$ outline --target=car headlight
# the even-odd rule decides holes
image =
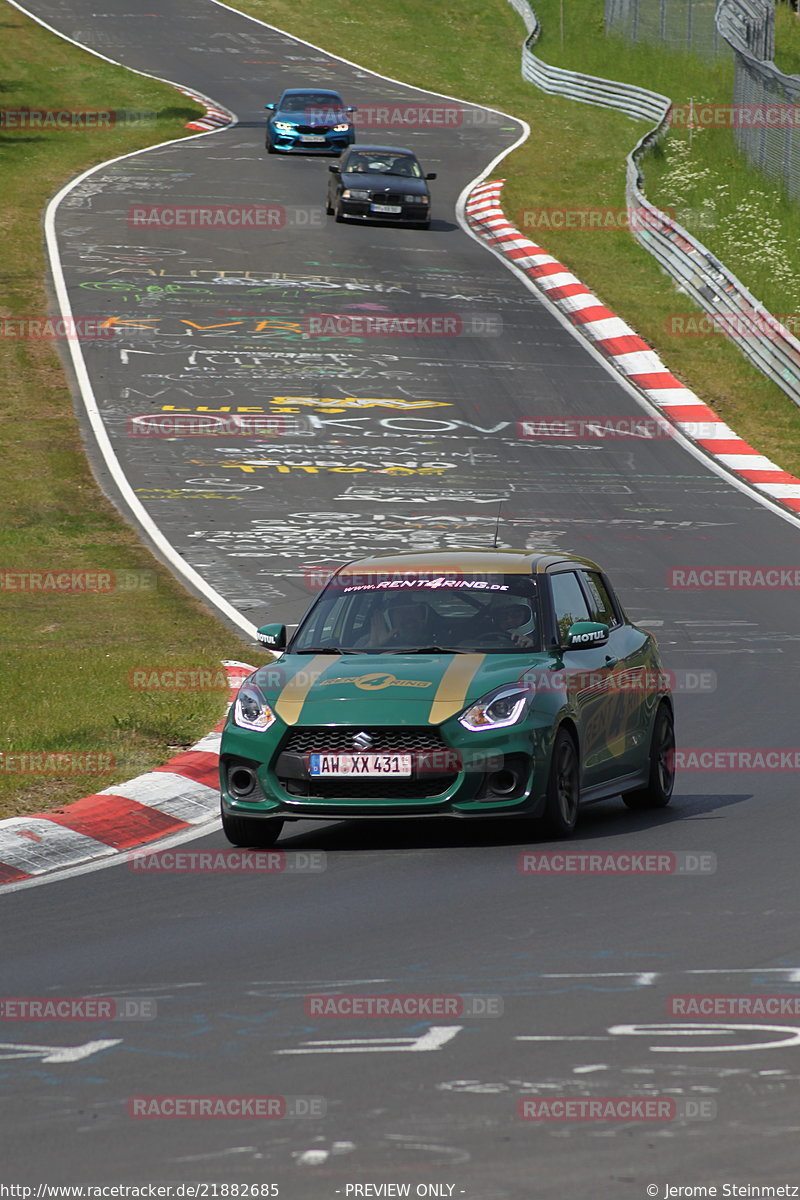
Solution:
[[[368,200],[370,197],[370,191],[366,189],[355,189],[345,188],[342,193],[342,198],[364,200]]]
[[[350,127],[349,123],[343,123],[334,126],[332,131],[338,133],[343,132],[347,132]]]
[[[282,132],[293,132],[296,130],[296,126],[290,123],[279,121],[274,121],[274,127],[275,129]]]
[[[474,703],[458,718],[463,727],[471,731],[478,731],[501,728],[516,724],[522,719],[531,698],[530,692],[515,685],[494,690]]]
[[[403,196],[406,203],[430,204],[429,198],[418,194],[407,194]]]
[[[272,726],[277,719],[275,714],[258,688],[252,684],[246,684],[241,687],[234,703],[234,723],[241,727],[260,732],[264,731]]]

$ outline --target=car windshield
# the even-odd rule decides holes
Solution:
[[[328,113],[334,109],[337,113],[344,107],[341,97],[337,94],[321,94],[309,92],[284,95],[278,105],[278,110],[282,112],[304,113],[309,110],[315,113]]]
[[[302,622],[289,648],[290,653],[328,652],[378,654],[385,653],[528,653],[541,649],[539,612],[535,579],[523,574],[441,575],[396,572],[388,575],[344,576],[333,578]]]
[[[377,151],[372,153],[362,152],[351,153],[342,166],[342,172],[382,174],[418,178],[423,178],[423,171],[416,159],[410,155],[398,155],[390,153],[383,154]]]

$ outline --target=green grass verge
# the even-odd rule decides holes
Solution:
[[[520,77],[520,54],[524,25],[506,0],[383,0],[364,12],[344,14],[336,0],[238,0],[240,9],[350,59],[406,82],[500,108],[530,122],[531,138],[502,164],[505,211],[525,230],[565,263],[660,352],[667,366],[707,401],[748,441],[788,470],[800,474],[800,411],[722,336],[675,336],[673,317],[696,317],[699,309],[676,289],[650,256],[621,228],[597,232],[557,229],[547,224],[552,210],[596,208],[609,213],[612,223],[624,207],[624,159],[647,125],[600,109],[544,95]],[[677,105],[688,105],[691,96],[712,96],[717,103],[731,104],[732,67],[728,62],[709,63],[694,56],[606,37],[599,0],[568,0],[563,47],[560,41],[559,0],[534,0],[544,29],[537,53],[548,62],[649,87],[671,96]],[[737,156],[730,166],[754,187],[762,185],[762,178]],[[792,312],[788,295],[775,295],[776,311]]]
[[[143,690],[132,686],[131,671],[144,667],[161,670],[205,668],[212,677],[223,657],[243,657],[244,644],[190,597],[155,560],[100,492],[89,470],[60,361],[53,342],[6,336],[0,339],[0,443],[5,461],[0,478],[0,636],[3,646],[3,684],[0,693],[0,818],[58,806],[154,767],[207,732],[224,714],[227,692],[218,686],[192,690]],[[0,302],[2,318],[41,318],[47,311],[41,213],[57,187],[90,165],[136,148],[185,135],[185,123],[202,111],[172,89],[85,55],[9,7],[5,9],[0,58],[3,109],[151,111],[158,115],[146,127],[133,124],[79,130],[3,129],[0,135],[0,170],[4,183],[0,209],[4,231]],[[60,594],[14,590],[21,573],[64,571],[113,573],[113,590]],[[80,773],[84,760],[20,760],[19,755],[95,755],[86,761],[92,772]]]
[[[796,11],[784,0],[780,0],[775,9],[775,64],[785,74],[800,74],[800,11]]]

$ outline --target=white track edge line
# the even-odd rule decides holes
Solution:
[[[171,566],[173,573],[197,590],[207,601],[248,637],[255,639],[256,628],[195,570],[186,562],[165,536],[139,499],[128,480],[112,446],[97,404],[79,339],[68,338],[69,350],[84,408],[103,461],[135,521]],[[57,298],[61,313],[69,325],[73,315],[65,281],[55,229],[55,221],[59,204],[77,186],[96,172],[132,157],[182,142],[215,135],[219,130],[213,130],[170,140],[114,157],[88,169],[64,185],[48,203],[44,220],[46,244]],[[184,86],[173,81],[126,66],[64,35],[27,9],[17,0],[9,0],[10,4],[53,34],[75,46],[111,64],[173,87],[185,94]],[[232,113],[229,128],[238,124],[238,117]],[[196,91],[204,103],[217,104]]]

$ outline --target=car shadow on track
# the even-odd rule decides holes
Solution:
[[[329,851],[405,850],[477,847],[526,847],[532,845],[550,845],[564,848],[607,839],[612,839],[688,820],[721,820],[719,811],[752,798],[750,794],[688,795],[675,796],[670,807],[661,810],[635,811],[627,809],[619,798],[587,807],[582,812],[574,840],[553,839],[533,822],[519,818],[475,819],[422,818],[416,821],[411,818],[352,821],[343,820],[309,829],[300,821],[294,830],[291,824],[286,824],[277,846],[283,850],[318,849]]]
[[[373,230],[379,228],[388,231],[409,231],[422,234],[433,232],[451,232],[458,231],[459,227],[456,223],[440,219],[432,218],[430,226],[425,229],[409,224],[392,224],[386,221],[359,219],[344,220],[343,224],[349,226],[362,226]],[[328,216],[329,222],[334,223],[334,216]]]

